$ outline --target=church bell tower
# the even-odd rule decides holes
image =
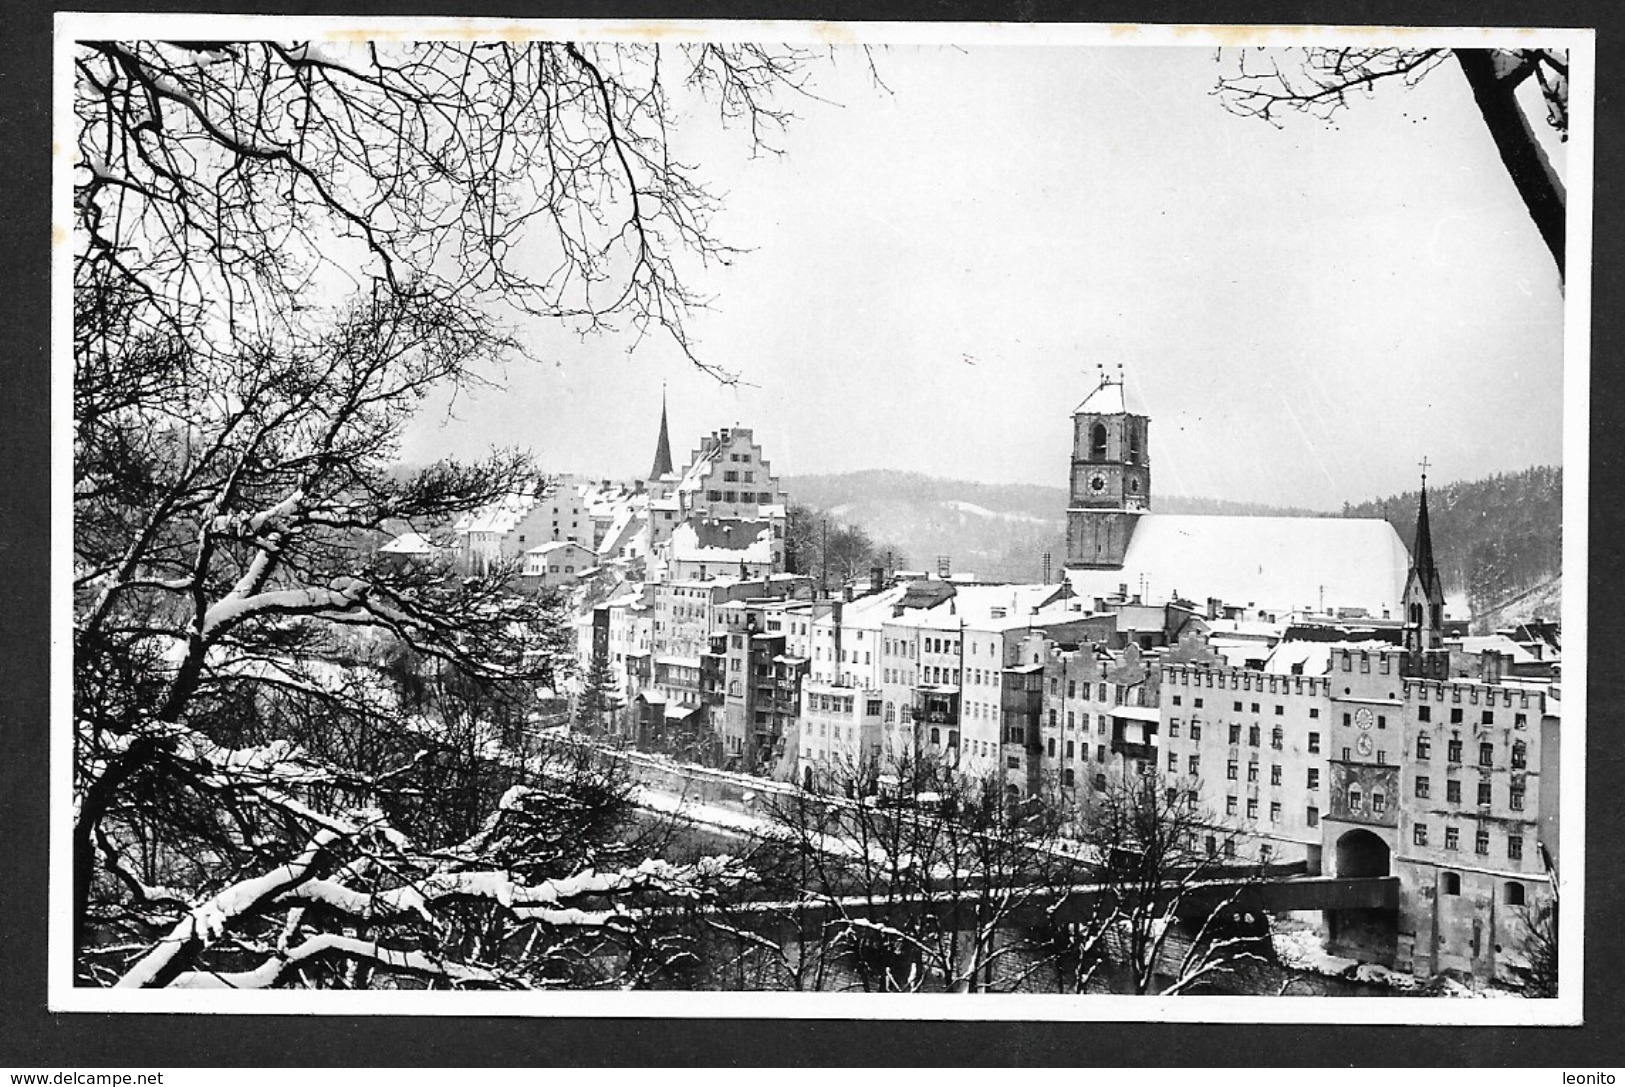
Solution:
[[[1121,366],[1114,378],[1102,368],[1098,385],[1073,413],[1074,432],[1067,525],[1067,566],[1085,569],[1121,569],[1138,518],[1149,510],[1151,484],[1148,442],[1149,417],[1130,412],[1125,401]]]

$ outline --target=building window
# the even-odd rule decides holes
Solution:
[[[1247,778],[1248,782],[1253,783],[1257,783],[1259,779],[1259,764],[1255,761],[1250,761],[1248,765]]]
[[[1063,771],[1063,784],[1067,787],[1074,787],[1075,783],[1075,772],[1072,768],[1068,768]]]
[[[1523,786],[1515,785],[1510,787],[1510,809],[1518,811],[1524,810],[1525,802],[1525,789]]]
[[[1416,757],[1420,760],[1430,759],[1431,755],[1431,739],[1425,733],[1417,736],[1416,749]]]
[[[1415,782],[1414,795],[1418,798],[1426,799],[1430,797],[1430,779],[1426,776],[1417,776]]]
[[[1321,747],[1321,740],[1320,733],[1311,731],[1308,735],[1308,749],[1309,753],[1314,754],[1320,753]]]
[[[1190,755],[1187,762],[1188,772],[1191,776],[1197,775],[1199,771],[1199,756],[1195,755]]]
[[[1461,763],[1463,756],[1463,742],[1459,739],[1452,739],[1447,742],[1447,760],[1452,763]]]
[[[1386,809],[1386,794],[1380,790],[1374,790],[1372,794],[1372,809],[1374,813],[1383,813]]]
[[[1217,853],[1217,841],[1215,835],[1209,834],[1205,836],[1205,850],[1208,857],[1213,858]]]
[[[1318,719],[1320,715],[1320,711],[1318,707],[1310,707],[1308,715],[1310,719]]]
[[[1461,781],[1452,779],[1447,781],[1446,786],[1446,799],[1448,803],[1460,803],[1461,797]]]
[[[1256,714],[1260,713],[1260,703],[1255,702],[1251,703],[1250,710],[1251,713]]]
[[[1517,882],[1508,882],[1505,887],[1504,900],[1506,905],[1521,906],[1525,904],[1525,890],[1522,884]]]
[[[1346,762],[1351,761],[1352,755],[1352,749],[1346,746],[1342,748],[1342,761]]]
[[[1249,728],[1249,745],[1255,747],[1260,746],[1261,730],[1259,726],[1254,725]]]
[[[1318,768],[1311,768],[1307,770],[1306,788],[1313,790],[1318,789],[1320,782],[1320,772]]]
[[[1189,730],[1189,737],[1194,741],[1199,741],[1202,736],[1202,732],[1200,724],[1194,720],[1190,723]]]
[[[1238,798],[1232,795],[1226,797],[1226,815],[1237,815],[1238,807]]]
[[[1489,767],[1493,766],[1494,756],[1494,745],[1488,742],[1479,744],[1479,755],[1478,762],[1481,767]]]
[[[1318,808],[1312,806],[1307,808],[1306,815],[1306,822],[1308,826],[1313,827],[1318,826],[1320,819],[1320,812]]]
[[[1450,896],[1459,896],[1461,892],[1461,883],[1459,874],[1452,872],[1447,872],[1442,875],[1441,881],[1443,893]]]
[[[1241,725],[1231,725],[1229,728],[1229,744],[1233,746],[1239,745],[1241,734]]]
[[[1271,785],[1280,785],[1282,782],[1282,767],[1278,764],[1272,764],[1271,771]]]
[[[1275,823],[1280,822],[1282,809],[1281,803],[1272,801],[1270,805],[1270,822]]]
[[[1457,850],[1459,847],[1459,828],[1452,826],[1448,826],[1445,831],[1445,841],[1444,845],[1447,850]]]
[[[1475,837],[1475,853],[1479,855],[1488,855],[1490,847],[1490,835],[1488,829],[1482,828],[1477,830]]]
[[[1352,725],[1352,713],[1344,712],[1342,722],[1345,727]]]
[[[1170,751],[1167,756],[1168,770],[1169,773],[1177,773],[1178,756],[1177,753]]]
[[[1413,843],[1418,846],[1426,846],[1428,843],[1428,829],[1426,824],[1416,823],[1413,828]]]
[[[1234,858],[1236,855],[1236,844],[1234,838],[1227,838],[1223,844],[1223,853],[1226,858]]]
[[[1106,787],[1106,779],[1104,775],[1097,773],[1094,778],[1094,788],[1098,791],[1103,791]]]
[[[1527,726],[1527,715],[1521,711],[1514,714],[1514,729],[1525,729]]]
[[[1417,719],[1422,722],[1427,722],[1431,721],[1431,707],[1427,705],[1421,705],[1417,707]]]
[[[1021,763],[1019,756],[1007,756],[1007,767],[1010,769],[1020,769]]]
[[[1509,859],[1516,860],[1521,860],[1523,855],[1523,840],[1522,836],[1516,835],[1509,835],[1507,839],[1507,855]]]
[[[1347,790],[1347,802],[1348,808],[1352,811],[1359,810],[1362,805],[1363,796],[1361,788],[1357,785],[1350,785]]]
[[[1103,764],[1106,760],[1106,747],[1103,745],[1097,745],[1096,752],[1096,762]]]
[[[1233,711],[1237,713],[1242,712],[1243,704],[1240,700],[1233,703]]]
[[[1284,746],[1284,729],[1277,727],[1272,730],[1271,748],[1275,750],[1282,750]]]
[[[1487,709],[1482,711],[1481,724],[1487,726],[1493,725],[1494,721],[1494,715],[1492,710]]]
[[[1179,738],[1180,734],[1180,724],[1179,719],[1175,718],[1170,720],[1168,731],[1169,738]]]
[[[1459,724],[1463,722],[1462,711],[1460,708],[1452,708],[1450,712],[1450,722],[1453,724]],[[1459,701],[1460,694],[1459,689],[1453,689],[1453,696],[1455,700]]]
[[[1515,741],[1511,750],[1511,767],[1515,769],[1525,769],[1527,765],[1527,749],[1524,741]]]
[[[1227,780],[1238,780],[1238,762],[1233,759],[1227,762]]]
[[[1490,782],[1480,782],[1477,787],[1477,803],[1482,806],[1489,806],[1492,802],[1492,788]]]

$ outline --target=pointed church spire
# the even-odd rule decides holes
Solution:
[[[659,434],[652,468],[649,476],[650,480],[658,480],[664,476],[675,472],[671,455],[668,429],[665,386],[663,382],[662,395],[662,409]]]
[[[1440,590],[1438,595],[1442,598],[1442,586],[1434,558],[1428,509],[1426,483],[1428,462],[1425,456],[1420,465],[1422,469],[1418,517],[1412,553],[1412,565],[1421,589],[1431,599],[1437,586]]]

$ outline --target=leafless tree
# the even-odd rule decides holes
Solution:
[[[1237,916],[1246,893],[1258,879],[1234,858],[1237,836],[1199,806],[1193,781],[1135,773],[1109,785],[1092,799],[1080,836],[1097,864],[1092,880],[1090,905],[1057,932],[1057,962],[1064,970],[1062,986],[1085,992],[1094,982],[1135,994],[1177,995],[1212,985],[1246,964],[1265,962],[1265,921],[1255,913],[1251,926]]]
[[[1136,788],[1104,795],[1086,811],[1072,810],[1054,789],[1026,801],[1011,801],[996,778],[967,778],[930,759],[907,759],[885,767],[886,776],[906,784],[894,797],[878,793],[879,766],[856,764],[833,776],[832,792],[798,791],[771,807],[775,832],[753,860],[759,877],[748,897],[730,900],[699,915],[725,938],[714,942],[735,986],[818,990],[997,992],[1024,990],[1177,994],[1210,986],[1246,963],[1262,960],[1261,919],[1250,928],[1234,923],[1241,897],[1254,878],[1225,869],[1201,849],[1214,828],[1181,790],[1173,801]]]
[[[235,339],[302,338],[329,323],[334,297],[401,295],[464,306],[497,305],[589,328],[663,329],[694,358],[683,319],[704,298],[686,284],[687,271],[737,255],[709,230],[716,197],[675,148],[677,115],[704,106],[745,129],[752,148],[771,151],[790,115],[782,100],[801,91],[807,52],[759,46],[450,42],[86,42],[75,51],[77,127],[75,285],[78,294],[122,299],[136,311],[130,334],[180,336],[198,353],[235,354]]]
[[[135,986],[353,983],[377,970],[434,984],[546,984],[622,952],[582,951],[628,926],[629,901],[692,899],[735,877],[724,861],[678,867],[624,853],[597,817],[618,807],[612,788],[583,771],[510,766],[515,709],[467,694],[556,686],[569,634],[549,596],[512,592],[503,568],[462,577],[442,563],[399,564],[377,556],[375,541],[402,524],[431,531],[535,478],[527,457],[502,453],[404,474],[391,466],[403,424],[433,390],[463,390],[519,348],[491,312],[496,301],[589,328],[665,328],[688,351],[681,259],[728,259],[706,227],[711,199],[669,147],[670,94],[706,97],[759,144],[786,116],[768,96],[798,86],[799,54],[757,48],[669,50],[564,44],[84,43],[75,50],[73,916],[81,982]],[[470,805],[431,812],[426,791],[472,774]],[[407,654],[425,687],[407,691],[390,655]]]
[[[1526,995],[1536,998],[1555,998],[1559,993],[1559,902],[1554,879],[1552,896],[1522,908],[1521,921],[1524,931],[1522,950],[1527,963],[1524,969]]]
[[[1297,111],[1329,122],[1353,100],[1371,96],[1377,87],[1390,83],[1409,88],[1452,59],[1466,80],[1500,156],[1534,224],[1553,255],[1560,277],[1564,271],[1565,190],[1515,93],[1530,76],[1538,81],[1549,125],[1565,139],[1569,128],[1567,51],[1538,48],[1523,49],[1318,47],[1301,50],[1263,48],[1220,51],[1227,70],[1214,90],[1229,111],[1279,125],[1283,116]]]

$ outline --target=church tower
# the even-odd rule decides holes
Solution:
[[[1444,594],[1441,579],[1434,560],[1427,500],[1426,479],[1427,460],[1423,459],[1422,483],[1415,537],[1411,553],[1411,564],[1402,598],[1404,613],[1404,675],[1413,678],[1444,679],[1448,677],[1449,655],[1443,644],[1443,614]]]
[[[649,476],[649,481],[658,481],[664,476],[675,472],[671,455],[668,430],[665,389],[662,394],[662,409],[659,434],[653,464]]]
[[[1130,412],[1125,402],[1121,367],[1114,379],[1102,369],[1099,384],[1075,411],[1067,532],[1067,566],[1095,569],[1121,569],[1138,518],[1149,510],[1151,487],[1148,442],[1149,417]]]

